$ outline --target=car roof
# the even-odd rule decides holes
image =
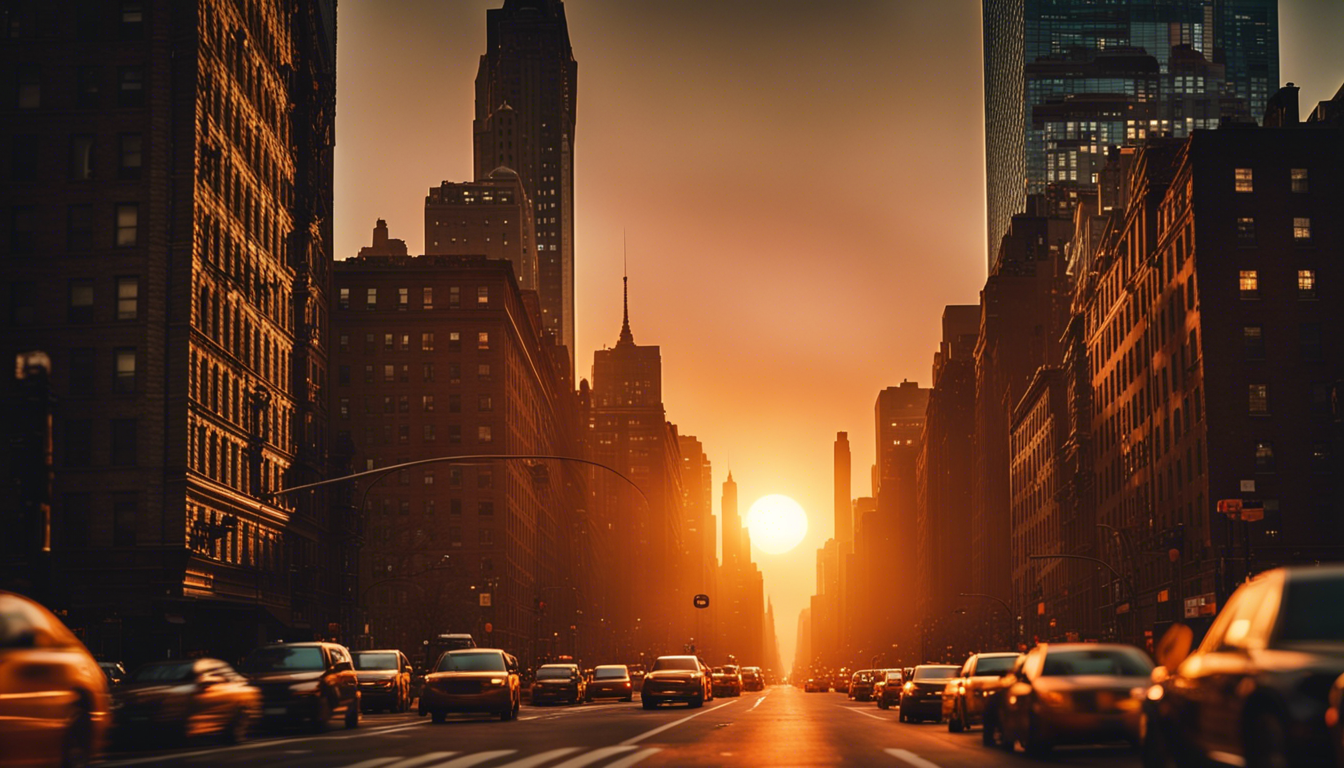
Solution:
[[[554,668],[577,669],[577,664],[569,663],[548,663],[540,666],[539,669]]]
[[[402,653],[397,649],[364,649],[360,650],[352,651],[352,653],[357,654],[386,653]]]
[[[610,664],[606,665],[599,665],[593,669],[610,669],[615,668],[624,669],[628,669],[627,665],[621,664]]]

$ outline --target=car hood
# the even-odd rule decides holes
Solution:
[[[248,679],[256,683],[295,683],[315,681],[321,678],[325,674],[321,671],[275,671],[271,672],[247,673]]]

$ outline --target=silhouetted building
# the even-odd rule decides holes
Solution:
[[[1061,554],[1063,541],[1060,495],[1055,492],[1063,485],[1063,464],[1058,460],[1068,433],[1067,395],[1062,370],[1055,367],[1045,366],[1038,369],[1012,414],[1010,441],[1011,532],[1010,536],[1012,604],[1021,606],[1023,640],[1029,645],[1042,641],[1064,639],[1062,628],[1056,627],[1054,618],[1072,598],[1071,563],[1060,560],[1031,560],[1030,555]]]
[[[719,582],[726,607],[719,614],[719,625],[721,630],[720,649],[725,658],[727,654],[735,655],[741,664],[765,666],[763,637],[764,607],[763,577],[751,559],[750,533],[739,513],[737,485],[730,472],[724,484],[721,502],[724,553]]]
[[[332,394],[338,444],[349,446],[353,468],[362,472],[425,459],[466,455],[577,455],[577,398],[546,360],[551,337],[542,329],[535,303],[526,301],[508,262],[480,257],[364,257],[336,263],[336,379]],[[432,463],[372,478],[360,484],[362,535],[359,587],[363,647],[419,648],[425,639],[440,632],[465,632],[531,660],[554,654],[574,654],[603,642],[594,620],[582,613],[591,597],[587,576],[593,566],[582,466],[565,461],[475,460],[465,463]]]
[[[473,182],[458,183],[442,182],[440,186],[431,188],[425,202],[425,255],[483,256],[502,259],[512,262],[521,290],[538,291],[537,252],[535,245],[532,204],[516,172],[506,166],[493,169],[484,179]]]
[[[358,253],[358,257],[381,256],[387,257],[398,256],[408,256],[408,251],[405,241],[398,238],[391,238],[389,229],[385,220],[377,219],[374,227],[371,245],[361,247]]]
[[[487,44],[478,69],[473,133],[476,180],[486,180],[500,165],[515,170],[533,206],[539,293],[544,324],[570,352],[570,367],[574,371],[574,151],[578,68],[571,49],[563,3],[558,0],[505,0],[502,8],[487,10]]]
[[[1260,116],[1278,79],[1277,0],[1143,0],[1106,4],[1073,0],[982,0],[989,259],[991,268],[1012,216],[1024,212],[1028,195],[1043,194],[1051,181],[1083,185],[1095,183],[1088,176],[1103,164],[1108,146],[1135,142],[1156,134],[1187,135],[1190,130],[1213,127],[1220,118]]]
[[[692,435],[678,435],[678,443],[681,460],[682,514],[682,551],[684,589],[690,594],[705,594],[711,596],[711,609],[717,593],[718,570],[716,518],[712,512],[712,467],[700,441]],[[704,609],[695,611],[695,634],[697,649],[701,654],[710,655],[717,653],[716,626],[712,619],[715,613]]]
[[[58,580],[51,600],[95,653],[132,662],[199,651],[230,659],[278,635],[345,637],[345,548],[352,538],[344,511],[331,508],[326,491],[291,498],[266,496],[277,489],[323,478],[328,471],[325,399],[335,97],[335,2],[283,0],[246,12],[237,3],[205,0],[186,4],[130,3],[81,6],[19,4],[5,10],[7,38],[0,60],[14,80],[0,114],[6,291],[4,348],[49,354],[54,411],[53,552]]]

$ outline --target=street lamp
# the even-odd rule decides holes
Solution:
[[[1085,555],[1069,554],[1029,554],[1028,559],[1033,560],[1068,559],[1085,561],[1100,565],[1108,569],[1115,577],[1125,591],[1128,597],[1128,613],[1136,614],[1134,602],[1134,592],[1132,583],[1121,574],[1115,567],[1103,560]],[[1118,632],[1118,620],[1117,622],[1117,634]]]
[[[959,593],[959,597],[975,597],[993,600],[1003,607],[1006,612],[1010,622],[1010,628],[1009,639],[1014,645],[1018,645],[1017,619],[1009,603],[1003,599],[993,595],[982,593]]]

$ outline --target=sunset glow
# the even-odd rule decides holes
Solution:
[[[746,523],[749,528],[753,545],[764,553],[775,555],[787,553],[796,547],[804,538],[808,530],[808,519],[803,507],[789,497],[779,494],[772,494],[760,498],[753,503],[746,517]]]

